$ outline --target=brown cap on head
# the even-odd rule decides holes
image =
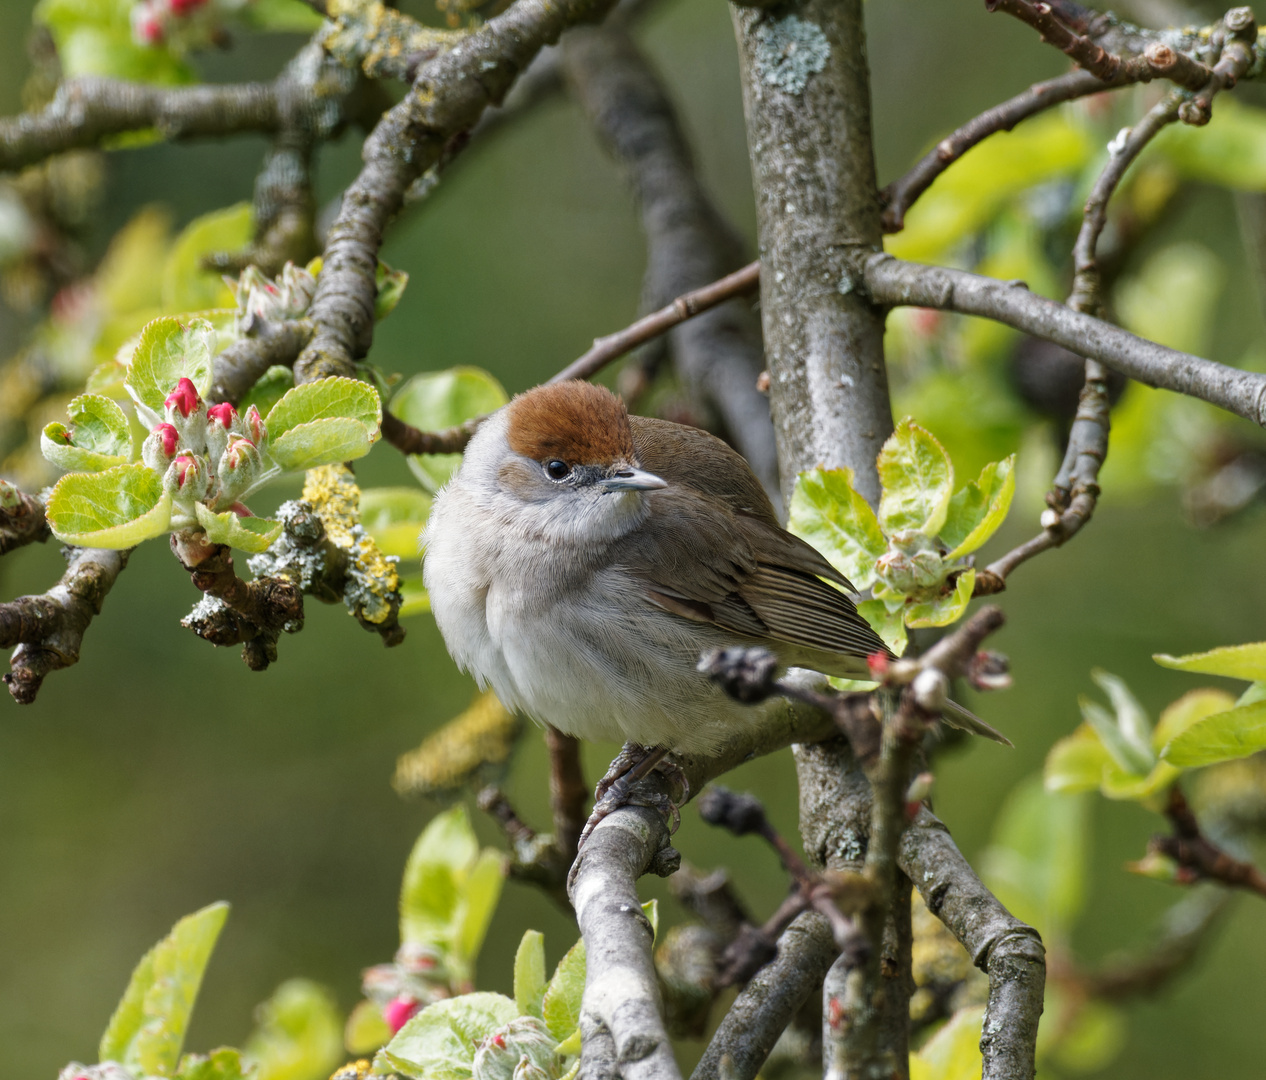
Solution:
[[[606,388],[583,381],[574,380],[540,386],[517,396],[508,406],[507,440],[512,451],[536,461],[545,461],[556,458],[572,464],[607,464],[617,461],[633,463],[636,458],[628,413],[621,399]]]

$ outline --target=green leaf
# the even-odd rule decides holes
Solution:
[[[100,471],[132,460],[134,447],[128,418],[117,403],[106,397],[93,394],[84,394],[72,400],[67,407],[71,425],[69,429],[59,423],[49,423],[41,435],[41,450],[45,458],[60,468],[71,470]]]
[[[376,277],[377,291],[375,301],[375,320],[380,321],[386,318],[396,307],[408,282],[409,274],[402,270],[393,270],[381,261],[377,265]]]
[[[443,430],[475,417],[495,411],[509,400],[503,386],[491,375],[479,368],[459,366],[448,370],[415,376],[402,385],[391,400],[391,409],[399,418],[423,431]],[[443,455],[410,455],[410,467],[424,487],[433,492],[443,485],[460,464],[461,456],[457,454]]]
[[[1163,759],[1176,767],[1192,768],[1245,757],[1266,748],[1266,701],[1260,701],[1215,714],[1197,722],[1167,744],[1162,754]]]
[[[382,1015],[382,1007],[376,1002],[369,1000],[361,1000],[353,1008],[346,1025],[344,1035],[344,1042],[347,1049],[353,1055],[368,1055],[384,1046],[391,1040],[393,1033]]]
[[[403,560],[417,560],[420,555],[420,533],[428,518],[432,502],[431,496],[417,488],[407,487],[362,489],[360,504],[360,521],[384,555],[396,555]]]
[[[986,465],[977,480],[970,483],[951,498],[945,523],[940,531],[940,539],[951,549],[945,557],[947,561],[959,558],[978,550],[1000,526],[1008,513],[1015,489],[1014,454],[1001,461]]]
[[[100,1061],[116,1061],[146,1075],[170,1075],[175,1068],[204,971],[229,910],[229,905],[220,901],[179,920],[170,933],[141,959],[100,1043],[99,1054]]]
[[[166,48],[140,45],[132,41],[130,26],[120,29],[107,24],[89,25],[82,24],[54,32],[62,78],[69,79],[95,76],[158,84],[180,84],[194,81],[195,75],[191,67]],[[131,138],[136,139],[138,133],[128,133]]]
[[[904,610],[905,624],[911,628],[945,626],[959,619],[965,611],[972,597],[976,570],[969,568],[958,574],[951,592],[929,601],[920,601],[908,604]]]
[[[381,423],[381,404],[377,391],[367,383],[351,378],[332,376],[301,385],[289,390],[265,416],[265,423],[270,439],[274,440],[298,426],[331,418],[351,419],[368,429],[377,430]]]
[[[292,472],[303,471],[319,466],[354,460],[367,454],[377,438],[378,432],[370,429],[357,420],[337,417],[304,424],[292,428],[270,443],[268,453],[283,470]]]
[[[253,237],[252,211],[250,203],[244,202],[197,217],[178,235],[168,256],[165,268],[163,287],[163,306],[170,311],[188,311],[206,308],[236,308],[235,298],[218,271],[203,269],[203,260],[208,256],[222,252],[235,253],[247,248]]]
[[[542,1016],[551,1034],[561,1042],[568,1038],[579,1025],[582,999],[586,973],[586,956],[583,938],[576,942],[559,963],[544,993],[542,1003]]]
[[[888,548],[873,510],[852,485],[853,474],[850,469],[819,469],[799,473],[792,495],[788,526],[789,530],[809,543],[860,590],[874,583],[874,563]]]
[[[1266,642],[1221,647],[1205,652],[1174,657],[1168,654],[1154,654],[1153,659],[1162,666],[1178,670],[1222,676],[1253,681],[1266,681]]]
[[[982,1055],[979,1047],[985,1010],[983,1006],[968,1006],[957,1011],[910,1060],[910,1080],[979,1080],[982,1069]]]
[[[1093,728],[1083,723],[1070,735],[1057,741],[1047,755],[1044,770],[1045,787],[1050,792],[1068,794],[1096,790],[1100,787],[1105,770],[1113,761]]]
[[[60,541],[71,545],[119,550],[128,548],[168,531],[171,515],[171,495],[164,491],[161,478],[141,463],[116,466],[101,473],[68,473],[56,484],[47,504],[47,515],[50,528]]]
[[[1149,153],[1167,161],[1185,177],[1246,191],[1266,191],[1266,112],[1227,97],[1219,102],[1208,125],[1199,128],[1177,123],[1162,131],[1149,149]]]
[[[1115,717],[1100,704],[1084,696],[1079,696],[1079,706],[1084,719],[1099,737],[1109,756],[1123,772],[1138,777],[1145,776],[1156,762],[1149,746],[1145,751],[1130,743],[1119,728]]]
[[[450,966],[459,979],[473,978],[473,968],[501,893],[505,875],[505,857],[499,852],[490,848],[482,851],[476,861],[469,869],[460,885],[460,903],[454,929],[452,951],[449,958]]]
[[[244,413],[251,405],[255,405],[261,416],[266,416],[277,403],[294,385],[293,371],[289,368],[281,365],[274,365],[267,370],[245,395],[239,404],[239,413]]]
[[[940,444],[931,434],[907,416],[885,443],[878,458],[878,469],[883,488],[878,515],[881,528],[886,535],[902,530],[913,530],[935,538],[945,523],[952,493],[953,469],[948,456]]]
[[[210,388],[212,377],[212,357],[217,335],[213,325],[205,319],[182,320],[176,317],[164,316],[150,322],[143,329],[130,362],[125,384],[133,399],[153,414],[152,424],[161,420],[164,412],[164,401],[182,377],[189,378],[204,400]]]
[[[881,600],[869,600],[856,604],[857,610],[876,632],[897,657],[903,655],[908,642],[908,637],[901,608],[893,611]]]
[[[527,930],[516,952],[514,967],[514,995],[519,1014],[541,1018],[543,998],[546,985],[545,970],[544,936],[539,931]]]
[[[1093,679],[1108,695],[1116,715],[1117,725],[1123,736],[1132,748],[1137,751],[1139,761],[1148,761],[1148,768],[1156,760],[1152,750],[1152,725],[1145,710],[1122,679],[1101,669],[1094,669],[1091,674]]]
[[[341,1014],[333,997],[328,990],[309,980],[295,978],[282,983],[268,1000],[256,1009],[256,1027],[244,1046],[245,1054],[255,1067],[250,1080],[314,1080],[325,1077],[340,1064],[343,1056],[343,1026]]]
[[[263,553],[282,533],[282,523],[272,519],[256,517],[240,517],[232,511],[216,513],[201,503],[194,503],[196,518],[212,543],[226,544],[236,549],[254,554]]]
[[[1090,834],[1085,801],[1082,796],[1054,795],[1044,790],[1039,777],[1032,777],[1012,791],[996,820],[992,840],[982,859],[982,878],[999,899],[1016,917],[1038,928],[1045,939],[1064,941],[1084,904]]]
[[[458,904],[458,887],[479,854],[479,846],[464,806],[458,805],[434,817],[418,838],[407,860],[400,899],[400,936],[403,944],[432,944],[439,940],[450,942]]]
[[[244,1065],[239,1051],[234,1048],[222,1047],[212,1051],[209,1055],[187,1054],[183,1056],[175,1074],[174,1080],[247,1080],[249,1066]],[[256,1080],[254,1074],[250,1074],[249,1080]]]
[[[392,1072],[419,1080],[470,1080],[478,1043],[519,1015],[514,1001],[500,994],[477,992],[446,999],[432,1004],[409,1020],[374,1060],[374,1074],[384,1075]]]
[[[1210,688],[1200,688],[1188,692],[1172,703],[1163,711],[1152,735],[1152,746],[1159,753],[1172,741],[1199,721],[1219,713],[1231,710],[1238,704],[1249,704],[1241,699],[1238,703],[1233,696],[1223,691]]]

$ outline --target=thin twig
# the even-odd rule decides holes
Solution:
[[[384,408],[382,424],[383,439],[404,454],[437,454],[462,452],[482,420],[482,416],[473,418],[459,425],[436,432],[424,432],[402,421],[393,413]]]
[[[986,9],[991,12],[1002,11],[1017,18],[1039,31],[1043,41],[1061,50],[1081,67],[1105,82],[1110,82],[1119,76],[1128,61],[1105,50],[1091,37],[1075,32],[1057,18],[1050,4],[1025,0],[985,0]]]
[[[642,344],[668,331],[679,324],[733,297],[750,294],[759,287],[760,262],[752,262],[739,270],[705,286],[678,297],[670,304],[636,321],[621,331],[595,340],[593,347],[550,379],[551,383],[574,379],[588,379],[607,364]]]
[[[1154,836],[1148,848],[1174,860],[1182,870],[1187,871],[1189,881],[1206,880],[1215,881],[1230,887],[1244,889],[1266,898],[1266,875],[1251,863],[1234,857],[1204,835],[1178,784],[1174,784],[1170,789],[1165,812],[1174,830],[1173,836]]]
[[[564,734],[551,727],[546,727],[545,736],[550,758],[550,795],[554,826],[555,842],[569,867],[577,851],[579,837],[587,819],[588,789],[583,776],[580,757],[580,742],[576,737]]]

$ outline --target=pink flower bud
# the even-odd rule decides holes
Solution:
[[[184,489],[186,485],[196,479],[198,468],[198,459],[191,454],[182,454],[174,461],[176,482],[179,488]]]
[[[208,0],[168,0],[172,13],[178,16],[185,16],[205,5]]]
[[[194,412],[200,409],[202,405],[201,399],[195,386],[188,378],[182,377],[164,402],[166,408],[179,412],[180,416],[187,418]]]
[[[207,411],[210,420],[218,423],[227,430],[231,429],[238,414],[232,403],[224,402],[209,407]]]
[[[153,429],[153,433],[159,436],[159,442],[165,455],[170,458],[176,454],[179,441],[179,434],[173,424],[163,423],[158,425]]]
[[[407,1021],[419,1011],[421,1007],[420,1003],[407,996],[399,996],[388,1003],[383,1010],[383,1018],[394,1035],[402,1028]]]
[[[873,677],[878,680],[883,680],[887,673],[889,665],[889,658],[886,653],[878,651],[867,656],[866,660],[870,672]]]
[[[267,446],[267,432],[262,418],[257,407],[253,404],[248,407],[243,417],[243,427],[248,438],[258,447],[262,450]]]

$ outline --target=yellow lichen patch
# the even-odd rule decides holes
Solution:
[[[398,793],[407,795],[430,794],[456,789],[468,783],[485,767],[502,765],[509,757],[522,729],[522,721],[503,706],[492,691],[485,691],[476,697],[468,708],[429,737],[418,747],[398,759],[393,785]]]
[[[339,464],[318,467],[306,473],[303,497],[321,518],[330,541],[348,553],[347,580],[344,599],[350,610],[368,623],[377,625],[386,621],[398,610],[400,581],[395,559],[384,555],[359,522],[360,490],[348,466]]]
[[[987,997],[988,978],[974,966],[969,955],[940,920],[928,910],[920,895],[914,892],[912,911],[912,972],[917,988],[910,1002],[910,1018],[917,1022],[930,1021],[968,1005],[984,1003]]]
[[[330,0],[328,11],[335,25],[322,39],[323,46],[332,56],[350,63],[360,63],[366,74],[374,78],[401,77],[408,58],[446,51],[465,35],[466,31],[445,30],[424,26],[409,16],[386,6],[377,0]]]

